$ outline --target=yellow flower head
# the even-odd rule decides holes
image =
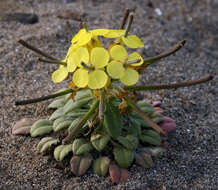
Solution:
[[[113,60],[109,63],[107,67],[107,71],[110,76],[115,79],[120,79],[120,80],[123,84],[128,86],[130,85],[134,85],[139,80],[139,76],[138,72],[134,69],[134,67],[139,66],[143,64],[143,60],[140,54],[136,52],[134,52],[129,55],[124,47],[120,45],[114,45],[110,50],[110,54]]]
[[[67,78],[68,74],[67,66],[63,65],[60,65],[59,68],[60,69],[58,69],[52,73],[52,79],[54,83],[59,83],[65,79]],[[66,62],[66,59],[65,59],[60,62]]]
[[[121,30],[103,29],[99,29],[91,30],[87,31],[86,29],[82,29],[72,38],[71,42],[74,46],[74,48],[83,46],[87,44],[93,39],[94,39],[99,36],[102,36],[106,38],[117,38],[125,34],[125,30]]]
[[[96,47],[91,50],[91,54],[89,56],[88,50],[87,48],[81,47],[75,52],[74,57],[74,65],[76,65],[71,71],[76,67],[78,67],[78,69],[74,72],[73,77],[73,81],[76,86],[80,88],[83,88],[87,86],[92,89],[99,89],[105,87],[108,81],[108,77],[106,73],[104,72],[104,68],[108,63],[110,58],[107,50],[101,47]],[[78,50],[81,53],[77,53]]]

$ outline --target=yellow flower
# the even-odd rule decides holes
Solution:
[[[54,83],[59,83],[65,79],[67,78],[68,74],[67,66],[63,65],[60,65],[59,68],[60,69],[58,69],[52,73],[52,79]],[[60,62],[66,62],[66,59],[65,59]]]
[[[73,81],[76,86],[80,88],[83,88],[87,86],[92,89],[98,89],[102,88],[106,86],[108,81],[108,77],[106,73],[104,72],[103,68],[108,65],[109,59],[109,54],[107,50],[101,47],[96,47],[92,49],[90,56],[89,55],[87,48],[81,47],[75,52],[74,57],[75,60],[74,64],[79,68],[74,72],[73,77]],[[78,54],[77,51],[81,51]]]
[[[82,29],[72,38],[71,42],[74,46],[75,44],[74,48],[80,47],[85,45],[89,43],[92,40],[90,39],[95,39],[95,37],[102,36],[106,38],[117,38],[125,34],[125,30],[121,30],[103,29],[99,29],[91,30],[87,31],[86,29]]]
[[[137,71],[133,68],[143,64],[143,59],[139,53],[135,52],[134,52],[129,55],[124,47],[120,45],[114,45],[110,50],[110,54],[113,60],[109,63],[107,67],[107,71],[110,76],[115,79],[120,79],[120,80],[123,84],[128,86],[130,85],[134,85],[139,79],[139,75]]]
[[[144,45],[142,41],[138,36],[134,35],[129,35],[125,37],[125,32],[122,32],[121,34],[120,30],[114,30],[110,32],[106,35],[114,36],[113,37],[118,39],[115,40],[115,44],[120,44],[124,45],[123,44],[130,48],[134,49],[144,47]]]

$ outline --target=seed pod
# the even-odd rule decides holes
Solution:
[[[70,162],[71,166],[71,171],[77,176],[82,176],[87,171],[91,164],[93,159],[91,155],[92,154],[86,154],[88,155],[80,156],[73,156]]]
[[[72,148],[74,154],[76,155],[80,155],[85,154],[91,151],[93,148],[90,142],[89,142],[82,138],[74,140]]]
[[[95,173],[101,176],[105,176],[107,174],[110,162],[110,159],[109,158],[104,156],[105,157],[101,157],[94,161],[93,168],[94,173]]]
[[[133,160],[134,156],[134,155],[133,151],[131,151],[125,148],[116,147],[113,149],[113,153],[116,161],[118,163],[119,167],[124,168],[128,168],[131,164]]]
[[[125,182],[129,179],[130,175],[130,173],[127,169],[123,168],[121,168],[120,171],[120,180],[121,182]]]
[[[109,168],[109,172],[111,179],[113,183],[119,183],[120,179],[120,168],[115,164],[110,164]]]
[[[137,148],[138,144],[138,138],[132,135],[127,135],[126,137],[120,136],[116,139],[120,142],[118,143],[120,143],[126,148],[130,150],[135,150]]]
[[[20,120],[21,121],[16,122],[12,129],[12,134],[15,135],[26,135],[30,133],[30,130],[32,125],[35,121],[31,119],[27,118],[24,118]]]
[[[54,152],[54,156],[57,161],[62,161],[66,155],[70,153],[72,150],[72,144],[67,144],[69,145],[61,145],[55,148]]]
[[[53,130],[52,123],[50,120],[39,120],[35,122],[32,126],[30,130],[30,133],[32,137],[34,137],[44,135],[49,133]]]
[[[95,134],[91,136],[91,142],[94,148],[99,151],[99,152],[103,150],[109,141],[110,139],[110,137],[105,135]]]
[[[137,164],[144,168],[150,168],[152,166],[153,162],[151,156],[148,152],[142,151],[140,152],[135,154],[135,160],[136,164]]]
[[[147,143],[158,146],[160,145],[162,140],[159,134],[156,132],[152,130],[143,130],[142,133],[141,137],[140,135],[140,140],[145,143]]]
[[[41,153],[43,153],[49,150],[52,145],[55,145],[60,142],[58,141],[60,140],[56,139],[52,138],[54,137],[45,137],[41,139],[37,146],[37,150]]]

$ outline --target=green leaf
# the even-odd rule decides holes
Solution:
[[[81,90],[77,92],[75,98],[74,96],[75,101],[76,101],[89,97],[93,96],[92,95],[92,94],[91,90],[87,89],[89,90]]]
[[[54,109],[59,108],[63,106],[64,106],[64,99],[59,99],[61,98],[57,99],[50,103],[48,106],[49,109]]]
[[[134,156],[134,152],[125,148],[115,147],[113,151],[114,156],[117,163],[121,168],[128,168],[131,164],[133,160]]]
[[[158,146],[160,145],[162,140],[159,134],[156,132],[152,130],[143,130],[140,139],[142,142],[147,143]]]
[[[89,142],[82,138],[74,140],[72,148],[74,154],[76,155],[80,155],[85,154],[91,151],[93,148],[90,142]]]
[[[63,107],[58,108],[57,110],[54,111],[56,112],[52,112],[54,113],[50,116],[49,120],[53,121],[60,117],[64,115],[63,111],[64,113]]]
[[[122,117],[120,113],[118,108],[113,105],[111,101],[110,101],[105,104],[104,120],[104,126],[108,134],[112,137],[116,139],[117,137],[121,135],[122,128],[123,126],[122,121]]]
[[[41,136],[49,133],[53,130],[52,123],[50,120],[39,120],[35,122],[32,126],[30,130],[30,133],[32,137]]]
[[[76,101],[74,101],[70,100],[72,101],[69,100],[64,106],[64,114],[66,114],[70,112],[75,109],[81,108],[82,106],[87,105],[92,99],[93,101],[93,97],[89,97]]]
[[[94,161],[93,168],[94,173],[95,173],[101,176],[105,176],[107,174],[110,162],[110,159],[107,157],[102,157],[98,158],[98,159]]]
[[[126,127],[128,134],[132,134],[137,136],[138,137],[142,136],[141,135],[141,126],[140,122],[137,121],[137,120],[130,118],[130,125]]]
[[[71,171],[77,176],[82,176],[87,171],[91,164],[93,159],[91,155],[92,154],[86,154],[88,155],[80,156],[73,156],[70,162],[71,166]]]
[[[91,142],[94,148],[99,151],[99,152],[103,150],[109,141],[110,139],[110,137],[108,136],[97,134],[95,134],[91,136]]]
[[[121,144],[126,148],[130,150],[135,150],[137,148],[138,144],[138,138],[132,135],[127,135],[126,137],[120,136],[116,139],[119,141],[120,145]]]

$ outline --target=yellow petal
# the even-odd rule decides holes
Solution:
[[[115,79],[118,79],[122,77],[124,73],[125,70],[122,63],[114,60],[110,62],[107,67],[107,71],[110,76]]]
[[[140,62],[132,64],[130,65],[133,66],[138,66],[142,65],[144,61],[140,54],[136,52],[131,53],[128,57],[128,61],[130,61],[140,59]]]
[[[79,39],[76,44],[76,46],[81,46],[85,45],[90,41],[92,37],[92,33],[90,32],[86,32],[84,33],[81,35],[80,35]]]
[[[125,45],[130,48],[137,48],[144,47],[144,45],[140,38],[139,38],[135,35],[130,35],[126,37],[122,36],[122,40]]]
[[[78,48],[79,47],[75,47],[77,46],[71,44],[68,50],[66,57],[67,58],[73,54]]]
[[[92,71],[89,75],[88,84],[89,88],[94,89],[98,89],[102,88],[107,84],[108,78],[108,77],[104,71],[100,70],[94,70],[96,71]]]
[[[77,65],[75,61],[74,56],[72,56],[72,55],[68,57],[67,62],[67,68],[68,72],[74,72],[77,67]]]
[[[103,36],[107,34],[110,30],[108,29],[94,29],[96,30],[91,30],[92,35],[95,36]]]
[[[85,62],[83,63],[88,64],[89,60],[89,53],[87,48],[81,47],[80,48],[79,47],[75,53],[73,53],[72,58],[78,67],[82,67],[81,62]]]
[[[60,68],[52,73],[52,79],[54,83],[58,83],[64,80],[68,75],[67,67],[63,66],[60,66]]]
[[[128,86],[136,84],[139,79],[139,75],[137,71],[131,68],[127,68],[124,73],[124,74],[120,79],[123,84]]]
[[[102,43],[101,42],[98,38],[99,37],[93,37],[89,43],[88,45],[92,47],[92,48],[97,47],[102,47]]]
[[[123,36],[125,34],[125,30],[113,30],[111,29],[107,31],[109,32],[103,35],[105,38],[117,38]]]
[[[72,38],[71,43],[75,43],[76,42],[86,33],[86,29],[82,29]]]
[[[80,88],[83,88],[87,86],[88,82],[88,71],[84,69],[78,69],[78,71],[77,69],[73,75],[73,81],[76,86]]]
[[[127,58],[128,54],[126,50],[123,46],[120,45],[117,45],[113,46],[110,50],[110,54],[112,58],[118,61],[120,61],[124,62]]]
[[[107,50],[103,48],[99,47],[95,47],[97,48],[93,48],[91,52],[91,62],[94,67],[98,69],[98,68],[102,68],[108,64],[109,58],[109,54]]]

